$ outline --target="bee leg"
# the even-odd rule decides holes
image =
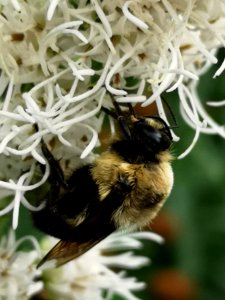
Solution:
[[[128,126],[124,117],[121,115],[118,116],[115,112],[111,111],[107,108],[106,107],[102,107],[102,110],[110,116],[117,120],[118,120],[118,121],[123,132],[125,136],[129,139],[131,138],[131,134]]]
[[[125,117],[119,105],[116,101],[112,96],[110,93],[110,95],[111,99],[116,111],[116,112],[111,111],[108,109],[104,107],[102,107],[102,110],[106,112],[109,115],[115,119],[117,119],[121,129],[123,133],[127,139],[131,139],[132,138],[130,130]]]
[[[132,117],[133,115],[136,119],[136,114],[134,110],[132,105],[130,104],[132,103],[127,103],[128,108],[131,115]]]
[[[58,162],[49,150],[46,144],[42,138],[41,143],[41,147],[43,154],[49,165],[50,169],[50,173],[48,178],[48,182],[50,186],[50,189],[48,193],[44,208],[40,210],[32,212],[32,216],[33,224],[40,230],[50,235],[57,237],[59,232],[65,228],[66,231],[67,228],[61,218],[58,210],[57,209],[58,201],[60,200],[61,194],[65,192],[68,188],[68,185],[64,178],[62,170]],[[42,172],[43,170],[43,165],[40,165]]]
[[[63,172],[58,162],[49,150],[46,144],[42,138],[41,144],[41,148],[44,155],[50,167],[50,172],[49,181],[53,188],[55,188],[58,190],[61,186],[64,190],[68,188],[68,185],[66,181],[65,180]]]
[[[124,116],[118,116],[118,122],[123,133],[128,140],[130,140],[132,138],[131,134],[130,129]]]
[[[107,108],[103,106],[102,105],[101,110],[107,114],[108,115],[117,120],[118,116],[117,115],[114,111],[112,111]]]
[[[59,190],[60,186],[61,187],[65,189],[68,187],[67,183],[65,180],[63,172],[58,162],[49,150],[42,137],[41,142],[41,148],[42,152],[46,159],[50,167],[50,173],[49,178],[48,180],[51,185]],[[35,123],[33,126],[35,131],[38,132],[39,128],[38,129],[38,124]],[[40,165],[41,170],[44,174],[44,170],[43,165]]]
[[[122,110],[121,109],[119,104],[118,103],[110,93],[110,95],[111,99],[117,113],[117,115],[118,115],[122,116],[123,114]]]

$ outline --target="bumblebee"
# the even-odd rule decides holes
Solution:
[[[41,261],[38,266],[49,260],[55,260],[57,267],[80,256],[109,235],[119,229],[140,229],[149,224],[157,214],[169,195],[173,184],[173,174],[171,166],[172,157],[170,150],[172,139],[170,129],[163,119],[159,117],[137,117],[131,105],[129,105],[129,114],[124,112],[114,99],[115,112],[103,107],[103,110],[118,122],[118,132],[111,140],[107,149],[93,163],[77,168],[66,181],[59,165],[45,143],[42,141],[42,151],[50,166],[49,182],[51,186],[51,191],[45,207],[41,211],[33,212],[33,222],[39,229],[52,236],[59,238],[60,240]]]

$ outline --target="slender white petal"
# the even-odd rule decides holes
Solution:
[[[133,23],[138,27],[141,29],[148,29],[148,25],[144,22],[132,14],[130,12],[128,8],[129,6],[133,1],[126,1],[124,5],[122,6],[122,10],[124,14],[127,18],[129,20]]]
[[[55,11],[56,8],[60,0],[50,0],[50,4],[48,8],[47,15],[47,20],[51,20]]]
[[[206,103],[210,106],[217,107],[224,106],[225,104],[225,100],[221,100],[223,101],[209,101]]]

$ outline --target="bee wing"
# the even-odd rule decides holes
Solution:
[[[37,268],[41,267],[43,264],[49,261],[54,260],[54,267],[58,267],[78,257],[86,252],[98,243],[101,241],[99,240],[92,240],[80,243],[79,242],[67,241],[61,240],[46,254],[42,260],[38,263]]]

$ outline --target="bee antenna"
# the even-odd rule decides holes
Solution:
[[[122,116],[123,114],[123,113],[118,103],[112,95],[110,94],[111,99],[116,111],[119,116]]]
[[[175,125],[172,127],[174,128],[170,127],[170,129],[177,128],[179,127],[176,120],[175,116],[169,104],[168,103],[168,102],[163,96],[162,99],[168,110],[172,118]]]
[[[107,108],[103,106],[102,105],[101,110],[107,114],[108,115],[117,120],[118,118],[117,114],[113,111],[112,111]]]
[[[111,98],[113,104],[115,108],[116,112],[112,112],[106,108],[102,107],[105,112],[109,115],[118,120],[118,122],[123,133],[127,139],[131,139],[131,133],[125,117],[119,105],[111,94],[109,94]],[[133,107],[132,110],[133,112]]]

